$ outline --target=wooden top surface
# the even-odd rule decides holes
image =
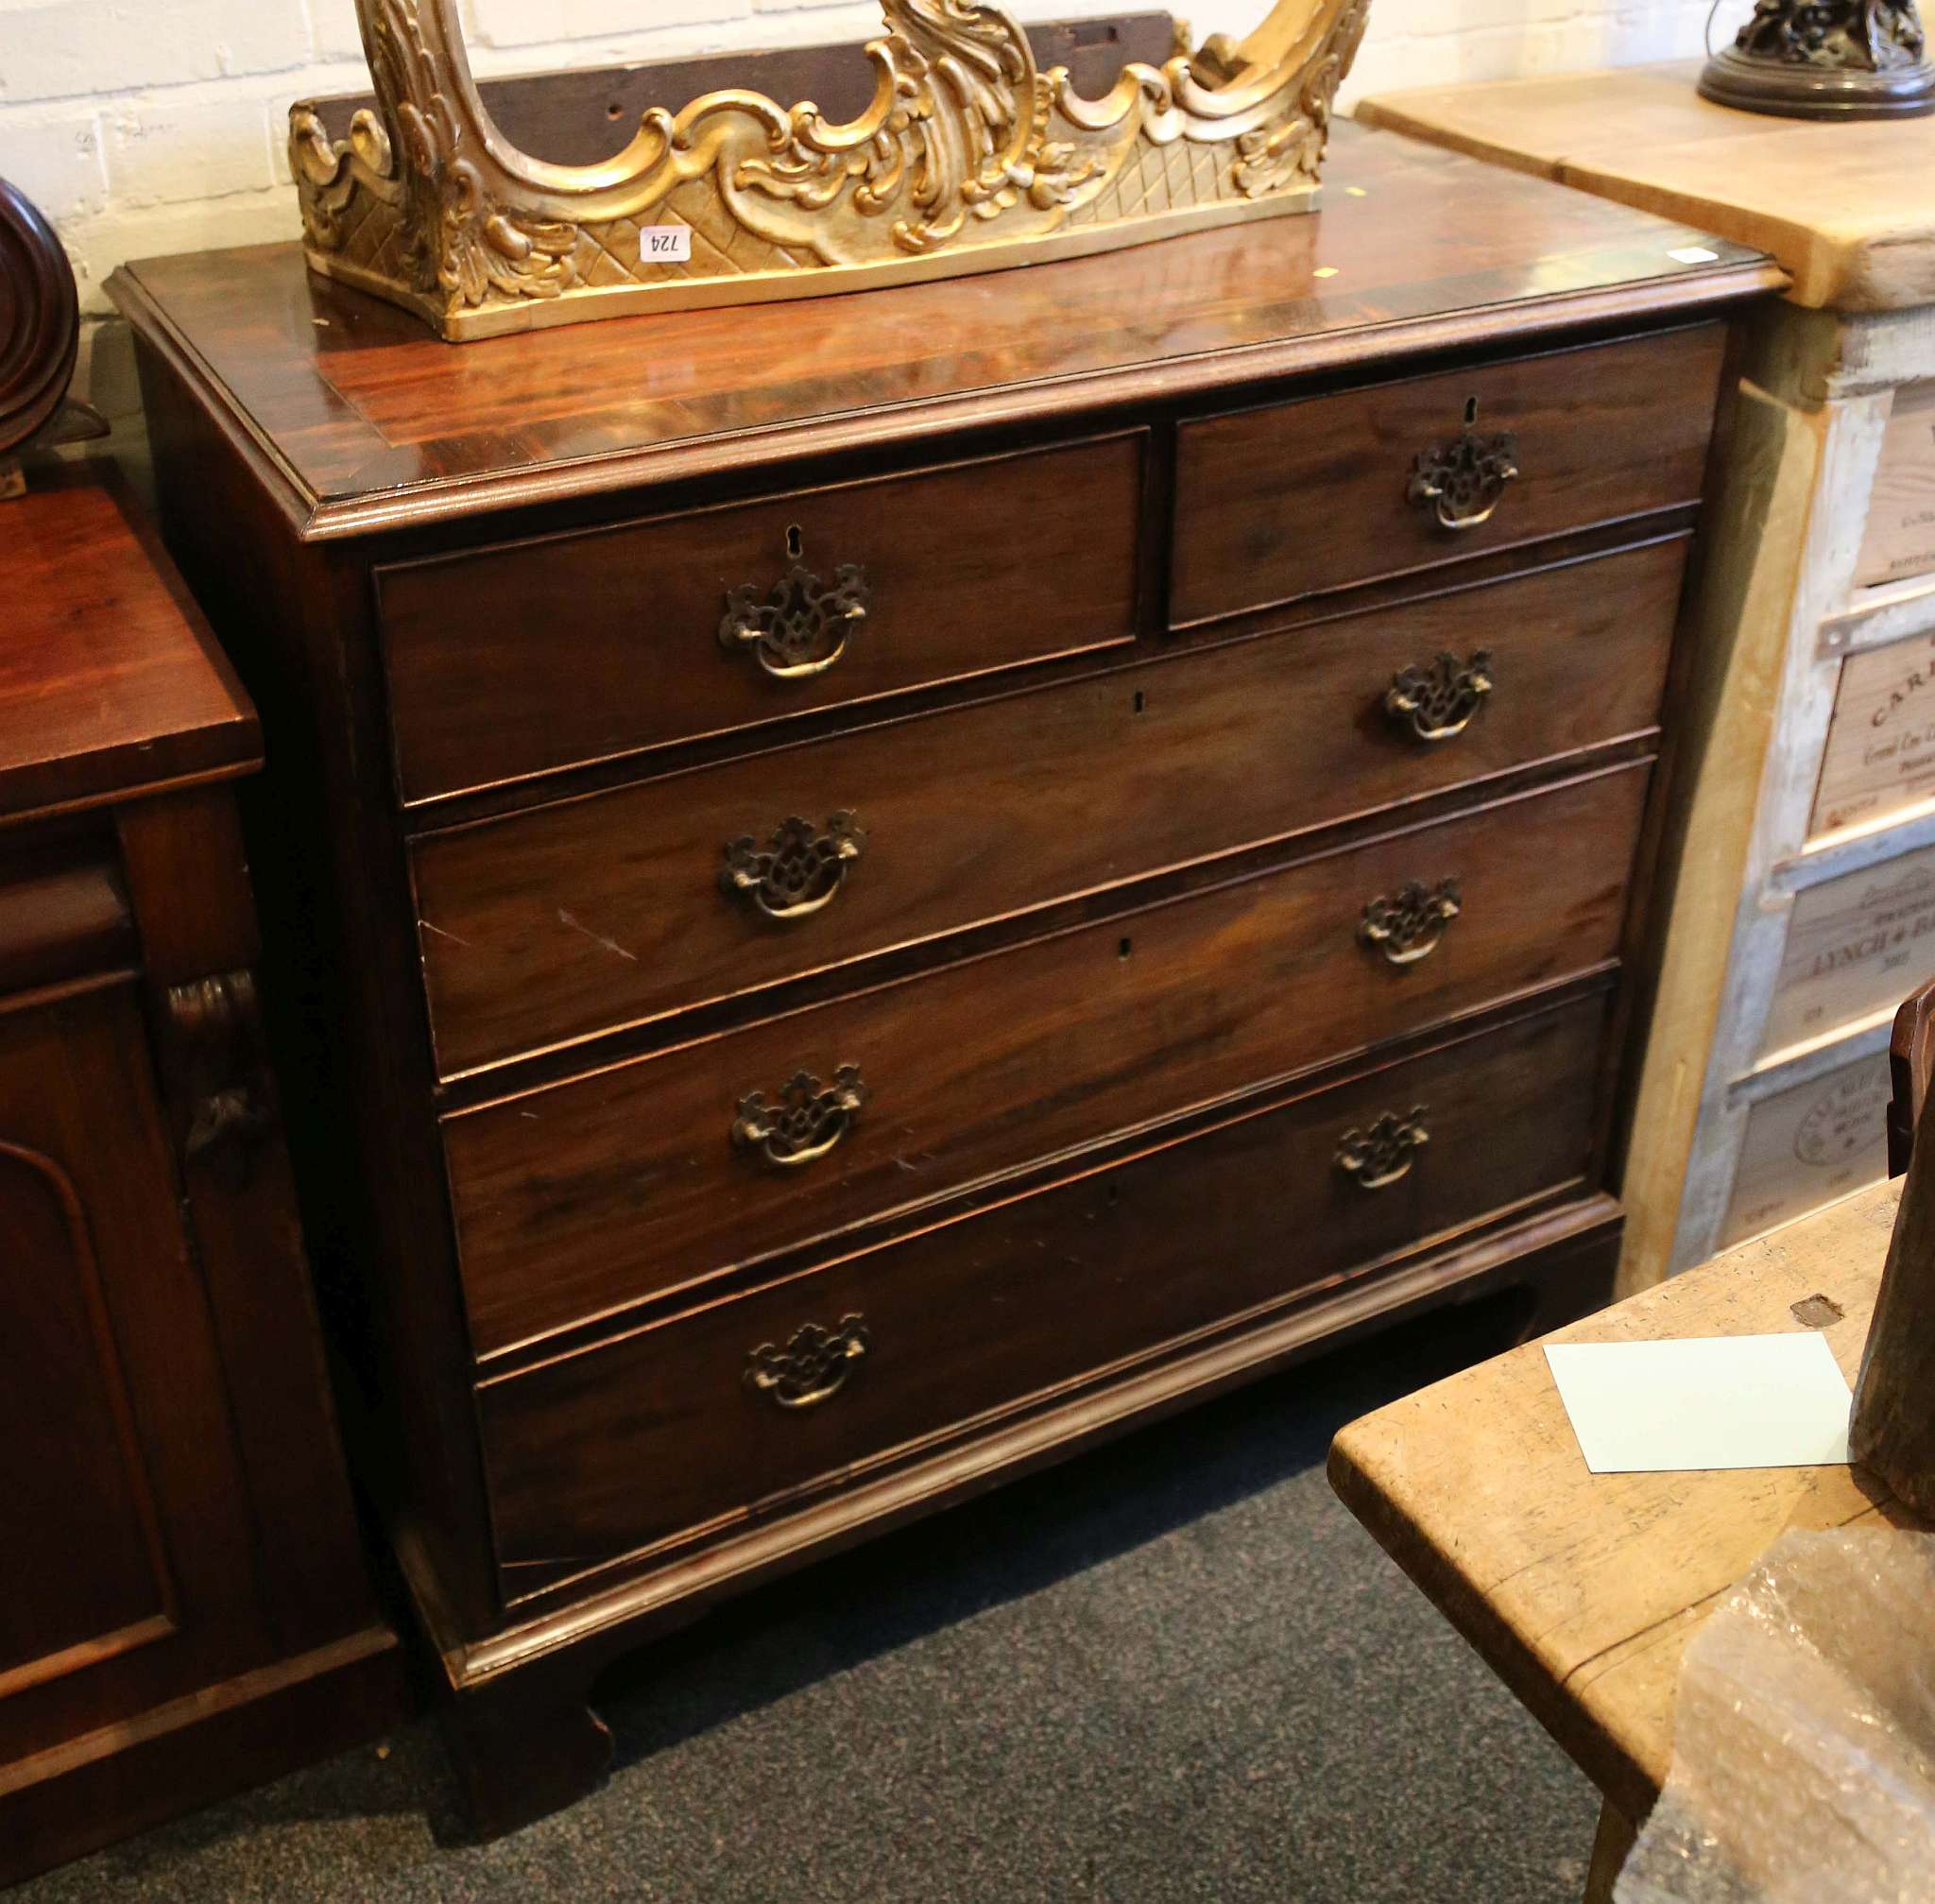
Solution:
[[[1335,1440],[1329,1474],[1342,1499],[1628,1818],[1643,1818],[1670,1769],[1673,1700],[1683,1651],[1707,1612],[1787,1527],[1819,1529],[1882,1520],[1914,1524],[1875,1483],[1846,1467],[1592,1476],[1587,1468],[1536,1343],[1443,1381],[1351,1424]],[[1556,1333],[1550,1341],[1598,1341],[1778,1332],[1806,1327],[1791,1306],[1824,1295],[1843,1312],[1824,1332],[1845,1374],[1856,1377],[1888,1247],[1899,1186],[1885,1183]]]
[[[245,773],[261,763],[257,718],[187,591],[122,484],[103,465],[78,465],[37,477],[26,497],[0,503],[0,597],[6,604],[0,644],[0,821],[47,810],[86,806],[166,785]]]
[[[1935,118],[1821,124],[1746,112],[1703,100],[1694,90],[1701,60],[1408,91],[1365,98],[1355,109],[1363,123],[1396,129],[1717,232],[1772,254],[1793,275],[1793,302],[1854,311],[1935,304]]]
[[[724,468],[931,430],[1167,396],[1392,352],[1713,306],[1783,283],[1775,267],[1747,249],[1721,245],[1719,262],[1685,264],[1670,254],[1694,238],[1687,230],[1417,144],[1341,126],[1326,170],[1326,209],[1080,260],[889,290],[724,311],[650,314],[453,347],[374,298],[310,279],[293,244],[144,262],[118,272],[110,288],[132,318],[231,413],[304,535],[336,536]]]

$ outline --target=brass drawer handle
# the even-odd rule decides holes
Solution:
[[[781,1168],[800,1168],[829,1155],[850,1131],[870,1093],[856,1067],[841,1067],[831,1087],[801,1070],[771,1102],[759,1090],[741,1100],[731,1134],[735,1145],[757,1151],[769,1164]]]
[[[783,820],[762,849],[750,834],[727,843],[720,881],[728,895],[742,898],[767,918],[787,924],[811,917],[831,903],[842,889],[849,865],[861,856],[866,840],[854,814],[844,810],[831,815],[822,832],[797,815]]]
[[[1366,1192],[1376,1192],[1396,1184],[1411,1173],[1418,1152],[1430,1139],[1424,1122],[1428,1107],[1418,1105],[1405,1117],[1386,1112],[1367,1129],[1352,1129],[1342,1138],[1335,1160],[1337,1167]]]
[[[1477,401],[1467,403],[1464,428],[1456,440],[1420,453],[1415,459],[1407,492],[1410,503],[1431,511],[1440,526],[1452,532],[1477,528],[1490,519],[1503,496],[1506,486],[1519,478],[1516,439],[1511,432],[1480,437],[1476,432]]]
[[[1447,878],[1431,888],[1417,881],[1409,882],[1394,896],[1380,896],[1365,905],[1360,929],[1360,939],[1394,966],[1407,966],[1426,958],[1436,949],[1449,924],[1459,917],[1462,909],[1457,880]]]
[[[1383,701],[1386,714],[1396,726],[1425,744],[1444,743],[1464,732],[1494,688],[1490,652],[1480,649],[1464,662],[1451,653],[1440,653],[1429,667],[1411,666],[1396,675]]]
[[[799,1411],[821,1405],[841,1392],[856,1365],[870,1352],[870,1336],[861,1313],[849,1313],[831,1331],[810,1323],[796,1329],[783,1348],[770,1342],[751,1350],[744,1378],[745,1384],[783,1410]]]
[[[831,587],[798,559],[804,547],[796,531],[789,533],[788,552],[796,560],[784,579],[764,592],[753,582],[729,592],[718,639],[728,652],[751,651],[764,672],[778,680],[796,680],[822,674],[838,662],[868,611],[872,601],[864,568],[852,563],[840,567]]]

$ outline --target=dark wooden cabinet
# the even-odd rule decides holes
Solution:
[[[1736,306],[1779,282],[1755,255],[1514,175],[1339,127],[1324,214],[990,279],[787,306],[622,321],[450,349],[383,305],[306,279],[294,247],[136,265],[113,287],[135,326],[170,538],[265,712],[273,762],[253,817],[284,1063],[309,1084],[300,1149],[313,1234],[332,1242],[338,1330],[363,1375],[368,1469],[452,1688],[457,1754],[487,1827],[536,1815],[596,1776],[606,1747],[585,1690],[614,1653],[735,1589],[1389,1316],[1512,1285],[1550,1320],[1607,1291],[1620,1227],[1613,1127],[1671,748],[1676,624]]]
[[[259,763],[256,724],[159,552],[145,545],[116,488],[82,471],[0,506],[0,581],[13,606],[0,691],[0,1883],[377,1730],[401,1706],[400,1652],[374,1610],[330,1401],[253,990],[254,923],[231,784]]]

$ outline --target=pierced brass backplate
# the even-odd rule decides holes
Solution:
[[[727,894],[742,899],[766,918],[789,924],[814,915],[832,902],[843,887],[849,866],[861,857],[866,839],[852,811],[832,814],[822,832],[797,815],[783,820],[762,849],[750,834],[727,843],[720,881]]]
[[[1439,744],[1462,734],[1494,688],[1491,653],[1480,649],[1463,662],[1453,654],[1441,652],[1429,666],[1411,666],[1396,674],[1384,698],[1385,712],[1394,724],[1423,743]]]
[[[1462,909],[1457,880],[1447,878],[1431,888],[1417,881],[1409,882],[1393,896],[1380,896],[1365,905],[1360,929],[1361,940],[1395,967],[1413,964],[1429,956],[1436,949],[1449,924],[1459,917]]]
[[[797,680],[823,674],[842,660],[850,640],[867,617],[872,598],[864,569],[855,563],[839,567],[831,586],[797,560],[781,581],[763,591],[754,582],[730,591],[719,633],[720,644],[731,653],[750,651],[765,672],[778,680]]]
[[[1351,1129],[1341,1141],[1335,1160],[1337,1167],[1368,1192],[1393,1186],[1411,1173],[1418,1152],[1430,1139],[1424,1122],[1428,1107],[1418,1105],[1406,1116],[1386,1112],[1366,1129]]]
[[[1414,506],[1431,511],[1440,527],[1463,532],[1478,527],[1493,517],[1507,486],[1519,478],[1516,439],[1511,432],[1479,437],[1468,419],[1460,436],[1451,442],[1418,454],[1406,495]]]
[[[840,1392],[858,1364],[871,1350],[870,1336],[862,1314],[848,1313],[831,1331],[809,1322],[795,1331],[783,1348],[769,1343],[751,1350],[744,1378],[745,1384],[783,1410],[799,1411],[824,1404]]]
[[[800,1168],[829,1155],[848,1133],[871,1093],[855,1067],[841,1067],[830,1087],[804,1070],[796,1074],[772,1101],[757,1090],[741,1100],[731,1134],[735,1145],[757,1152],[769,1164],[781,1168]]]

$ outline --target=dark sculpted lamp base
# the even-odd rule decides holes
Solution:
[[[1798,118],[1852,119],[1914,116],[1935,112],[1935,69],[1926,57],[1924,32],[1912,0],[1756,0],[1755,12],[1733,44],[1709,59],[1698,83],[1701,95],[1717,103],[1757,112]]]

